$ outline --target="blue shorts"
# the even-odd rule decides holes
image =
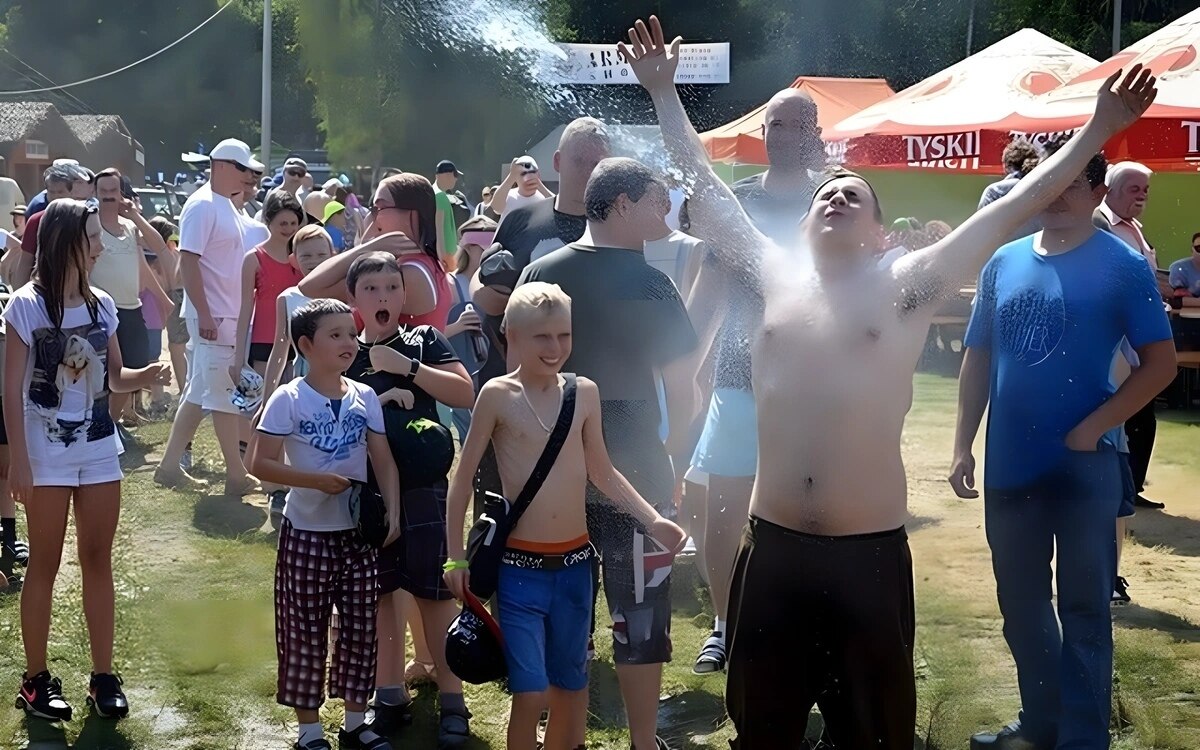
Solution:
[[[1118,454],[1122,487],[1122,495],[1117,517],[1122,518],[1135,516],[1135,499],[1137,494],[1128,453],[1122,452]]]
[[[753,477],[757,472],[757,420],[753,393],[747,390],[724,388],[716,388],[713,393],[703,431],[692,460],[692,466],[711,475],[726,477]]]
[[[592,610],[592,565],[584,563],[552,571],[526,569],[507,564],[501,565],[497,594],[499,624],[504,640],[504,649],[509,672],[509,688],[512,693],[543,692],[550,686],[569,691],[583,690],[588,685],[587,650]]]

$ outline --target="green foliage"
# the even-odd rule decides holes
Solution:
[[[965,53],[968,22],[974,7],[973,49],[977,50],[1021,28],[1033,27],[1100,60],[1111,48],[1111,0],[857,0],[852,21],[844,0],[655,0],[404,0],[273,0],[273,140],[283,148],[327,147],[339,167],[392,165],[425,173],[442,157],[455,159],[468,171],[471,191],[496,179],[499,167],[558,123],[584,113],[629,123],[654,121],[649,99],[635,86],[580,87],[561,97],[545,97],[522,62],[521,50],[487,43],[480,35],[506,34],[527,19],[553,41],[610,42],[623,38],[632,21],[653,11],[665,20],[669,32],[691,41],[728,41],[732,47],[731,86],[689,86],[683,97],[699,128],[713,127],[758,105],[798,75],[882,76],[901,89],[960,59]],[[179,153],[232,135],[259,143],[262,0],[234,0],[234,6],[192,37],[149,64],[91,84],[42,96],[67,112],[92,111],[120,114],[146,149],[149,169],[175,170]],[[60,84],[112,70],[163,47],[209,16],[225,0],[128,0],[118,3],[58,3],[41,0],[0,0],[0,87],[25,90],[46,84],[40,73]],[[1127,45],[1192,9],[1193,0],[1124,0],[1122,42]],[[461,28],[464,11],[478,24],[472,34]]]

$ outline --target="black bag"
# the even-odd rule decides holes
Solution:
[[[480,599],[489,600],[496,591],[499,572],[508,536],[536,495],[553,467],[573,423],[575,410],[576,378],[574,374],[564,373],[563,401],[558,418],[543,452],[515,503],[511,503],[505,498],[490,492],[486,493],[483,512],[468,534],[467,557],[469,564],[469,588]]]
[[[451,672],[464,681],[473,684],[482,684],[507,678],[508,671],[503,649],[503,639],[498,623],[476,597],[468,591],[461,614],[448,627],[445,648],[446,660]]]
[[[348,501],[350,514],[359,535],[366,544],[377,549],[382,548],[387,537],[389,529],[386,507],[378,488],[365,482],[353,481]]]

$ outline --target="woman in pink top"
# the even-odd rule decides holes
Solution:
[[[405,289],[405,306],[399,322],[406,326],[429,325],[440,331],[445,330],[450,309],[453,303],[450,288],[436,250],[435,200],[431,183],[421,175],[401,172],[384,179],[375,191],[367,225],[357,247],[326,261],[309,275],[300,286],[302,292],[311,298],[330,298],[349,301],[345,283],[347,270],[355,259],[365,253],[376,251],[390,252],[397,257],[403,274]]]
[[[283,191],[276,191],[269,195],[263,209],[263,218],[270,232],[269,239],[245,255],[242,268],[242,299],[238,322],[237,346],[234,363],[246,362],[260,374],[265,374],[276,330],[276,301],[283,291],[297,284],[303,276],[291,261],[291,239],[303,223],[305,217],[303,209],[295,197]]]

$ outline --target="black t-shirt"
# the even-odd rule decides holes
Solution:
[[[445,481],[454,457],[453,436],[438,420],[436,399],[416,385],[412,377],[386,372],[375,372],[371,366],[369,352],[373,345],[360,340],[358,352],[347,374],[350,379],[363,383],[380,396],[395,387],[411,391],[414,397],[413,408],[407,409],[392,401],[383,407],[384,423],[389,446],[398,468],[402,490],[432,486]],[[458,361],[447,339],[431,326],[424,325],[408,329],[402,327],[394,337],[378,343],[426,365],[442,365]],[[369,481],[375,482],[373,471],[369,475]]]
[[[512,290],[520,275],[531,262],[579,239],[586,229],[586,218],[555,211],[555,198],[547,198],[506,212],[495,236],[495,244],[483,254],[479,273],[480,281],[487,286],[500,286]],[[505,374],[507,370],[505,342],[500,331],[502,316],[485,316],[484,329],[489,337],[491,345],[488,360],[478,374],[480,386],[491,379]]]
[[[531,263],[522,274],[519,283],[537,281],[558,284],[572,300],[572,354],[562,369],[593,379],[602,400],[643,402],[640,412],[656,434],[660,416],[654,372],[696,348],[697,338],[675,285],[666,275],[646,263],[642,253],[625,249],[589,246],[575,243]]]
[[[795,244],[799,234],[799,223],[809,209],[815,184],[808,188],[783,197],[769,193],[763,186],[763,172],[734,182],[732,191],[757,229],[781,246],[790,247]]]
[[[438,422],[437,403],[435,399],[416,385],[414,379],[406,375],[373,371],[368,353],[375,344],[359,341],[358,352],[346,376],[369,387],[379,396],[394,388],[409,390],[414,394],[414,407],[407,411],[391,402],[384,409],[400,409],[410,419],[426,418]],[[459,361],[451,345],[442,333],[427,324],[409,329],[402,327],[393,338],[377,342],[425,365],[443,365]]]

